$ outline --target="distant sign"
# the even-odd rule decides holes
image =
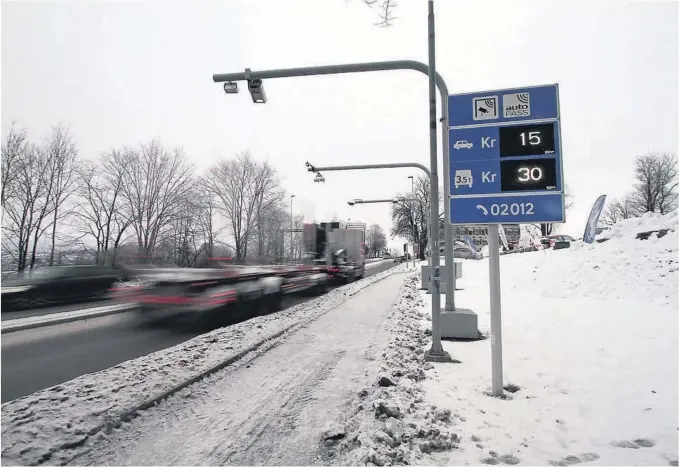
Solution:
[[[449,96],[449,133],[450,183],[451,224],[528,223],[565,222],[560,123],[557,85],[542,86],[456,95]]]

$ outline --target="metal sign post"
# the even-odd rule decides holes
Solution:
[[[450,224],[489,225],[489,249],[492,367],[492,391],[495,396],[503,395],[500,270],[499,261],[499,224],[536,223],[565,223],[564,193],[558,85],[551,85],[463,94],[450,96],[448,101],[449,115],[450,205]]]
[[[501,309],[501,292],[499,256],[499,229],[497,224],[492,224],[488,226],[489,252],[489,271],[491,322],[491,347],[492,369],[492,394],[498,396],[503,394],[503,377],[502,344]]]

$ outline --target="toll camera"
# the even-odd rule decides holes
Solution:
[[[226,94],[235,94],[239,92],[238,83],[229,81],[224,83],[223,87]]]
[[[252,99],[254,103],[266,103],[267,101],[266,95],[263,86],[262,79],[249,79],[248,82],[248,89],[251,95]]]

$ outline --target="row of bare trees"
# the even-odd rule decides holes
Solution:
[[[29,141],[25,131],[12,126],[2,144],[2,188],[1,192],[3,237],[2,242],[3,251],[11,252],[18,267],[22,271],[28,264],[31,268],[36,262],[39,241],[45,237],[49,246],[49,261],[53,263],[58,234],[57,225],[71,213],[66,203],[76,189],[77,181],[77,149],[68,131],[62,126],[54,127],[50,136],[41,144],[35,144]]]
[[[648,212],[653,212],[663,214],[673,211],[679,207],[679,195],[678,191],[679,183],[678,163],[675,153],[657,153],[654,152],[639,156],[635,159],[635,184],[632,191],[620,199],[613,199],[608,203],[600,221],[605,225],[610,225],[623,219],[638,217]]]
[[[137,148],[127,147],[111,150],[91,160],[81,158],[70,131],[62,125],[55,126],[49,136],[40,144],[30,142],[26,131],[13,125],[2,140],[2,237],[3,271],[10,267],[20,272],[40,264],[57,265],[65,252],[89,250],[92,262],[112,264],[121,258],[188,266],[206,265],[210,258],[232,256],[237,262],[255,257],[277,260],[294,255],[301,256],[301,241],[286,245],[284,232],[301,228],[302,217],[290,218],[283,204],[285,194],[274,167],[267,162],[258,161],[247,151],[233,158],[217,161],[203,176],[199,176],[181,148],[167,149],[156,139]],[[227,225],[218,227],[220,217]]]

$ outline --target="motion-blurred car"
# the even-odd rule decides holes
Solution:
[[[18,279],[3,281],[0,291],[2,296],[2,311],[11,311],[62,304],[82,303],[91,300],[97,300],[106,298],[110,287],[118,281],[124,273],[108,267],[100,266],[59,266],[39,268]]]
[[[560,249],[569,248],[574,239],[567,235],[550,235],[546,237],[541,237],[541,243],[545,249],[548,248],[552,248],[556,250]]]
[[[468,246],[455,245],[453,252],[454,258],[469,259],[479,260],[483,258],[483,256],[481,253],[474,250]]]

